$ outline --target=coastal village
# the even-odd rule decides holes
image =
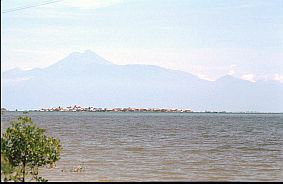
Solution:
[[[78,112],[82,111],[93,112],[176,112],[180,113],[181,112],[185,113],[194,112],[190,109],[179,109],[155,108],[115,108],[104,108],[86,107],[82,107],[79,105],[75,105],[72,107],[73,106],[65,107],[61,107],[61,106],[54,108],[43,108],[40,110],[38,111],[44,111],[44,112],[48,111],[52,111],[71,112]]]

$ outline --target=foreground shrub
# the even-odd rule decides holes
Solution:
[[[7,128],[5,133],[1,136],[1,178],[3,175],[4,181],[18,181],[25,182],[26,180],[33,181],[47,181],[47,180],[39,176],[39,167],[41,167],[49,165],[53,167],[56,161],[60,160],[60,152],[62,148],[60,144],[60,140],[45,135],[45,129],[40,128],[35,125],[30,117],[26,116],[19,116],[18,121],[12,122],[11,127]]]

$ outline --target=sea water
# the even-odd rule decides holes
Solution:
[[[166,113],[86,112],[30,112],[29,115],[38,126],[46,129],[48,134],[60,139],[63,147],[61,158],[57,163],[56,168],[51,169],[43,168],[40,174],[50,181],[283,181],[283,114],[254,114],[188,113]],[[9,122],[17,119],[21,112],[5,112],[1,116],[1,133],[9,126]],[[72,170],[79,166],[83,168],[80,173]]]

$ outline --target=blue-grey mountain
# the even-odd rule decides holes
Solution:
[[[283,84],[275,81],[265,81],[251,82],[235,78],[227,75],[213,82],[200,79],[193,75],[182,71],[172,70],[150,65],[140,65],[136,64],[126,65],[119,65],[113,64],[90,51],[86,51],[83,53],[73,53],[55,64],[43,69],[34,69],[25,71],[18,68],[2,73],[2,102],[1,106],[11,110],[20,109],[18,110],[39,109],[45,107],[67,106],[77,104],[84,106],[107,107],[181,108],[189,108],[195,111],[203,111],[207,110],[216,111],[249,111],[272,112],[283,112]]]

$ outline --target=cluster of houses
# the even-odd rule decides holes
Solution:
[[[58,111],[65,112],[63,111],[70,112],[84,111],[93,112],[192,112],[192,110],[190,109],[174,109],[156,108],[117,108],[104,108],[86,107],[82,107],[78,105],[74,105],[72,108],[72,106],[66,107],[59,107],[61,106],[54,108],[43,108],[40,110],[38,111]]]
[[[3,111],[7,111],[7,109],[5,108],[1,108],[1,113]]]

